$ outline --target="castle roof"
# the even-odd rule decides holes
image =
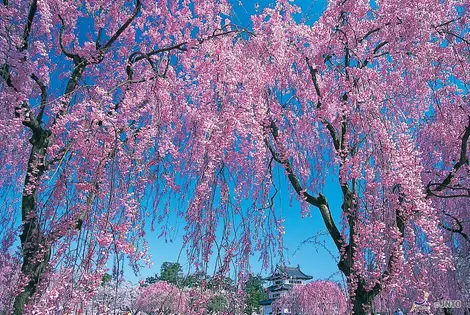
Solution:
[[[309,280],[313,278],[313,277],[302,272],[299,265],[296,266],[298,267],[289,267],[277,266],[273,274],[269,277],[265,278],[265,280],[272,281],[278,280],[281,279],[290,279]]]
[[[267,300],[263,300],[258,303],[263,306],[268,306],[272,304],[275,300],[276,299],[265,299]]]
[[[292,287],[292,285],[290,284],[283,284],[281,285],[273,285],[266,288],[268,291],[272,292],[283,291],[287,291],[291,289]]]

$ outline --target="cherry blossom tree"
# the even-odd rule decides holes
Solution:
[[[146,257],[143,231],[147,211],[140,203],[146,189],[158,182],[169,190],[174,186],[172,176],[168,175],[169,159],[178,155],[174,142],[184,104],[190,100],[179,94],[184,82],[177,73],[182,54],[189,50],[198,50],[204,41],[215,40],[222,35],[235,36],[240,31],[225,23],[222,16],[228,13],[227,1],[180,1],[158,2],[145,0],[93,1],[4,1],[0,5],[0,95],[1,173],[2,204],[8,205],[14,222],[12,229],[21,226],[20,236],[22,262],[21,269],[24,286],[14,303],[15,315],[39,310],[36,306],[44,307],[42,293],[54,297],[89,292],[100,283],[107,261],[114,259],[114,276],[120,276],[125,256],[137,268],[136,262]],[[11,230],[1,235],[14,235],[15,230]],[[65,303],[76,303],[75,299],[65,299]],[[55,305],[50,300],[46,310]],[[61,281],[53,281],[65,275]]]
[[[470,310],[464,301],[468,301],[470,294],[470,288],[468,268],[468,257],[454,256],[455,266],[455,271],[444,273],[435,270],[430,266],[421,266],[427,273],[428,280],[433,286],[426,291],[418,290],[414,287],[398,286],[384,290],[375,297],[373,303],[373,310],[380,313],[387,312],[392,312],[397,309],[410,310],[415,301],[423,301],[423,297],[426,292],[429,293],[428,301],[428,306],[437,313],[452,314],[456,315],[460,314],[464,315],[469,313]],[[442,301],[462,301],[462,307],[453,309],[449,308],[440,309],[441,307],[435,307],[435,302],[438,305],[446,305]]]
[[[281,295],[273,304],[273,310],[280,312],[286,310],[290,313],[294,314],[305,315],[323,314],[327,315],[340,314],[347,314],[349,309],[348,300],[338,285],[330,281],[315,281],[302,285],[296,285],[288,292]]]
[[[216,288],[210,288],[202,286],[203,287],[196,287],[185,290],[188,298],[187,301],[186,313],[192,315],[223,315],[242,314],[245,306],[244,301],[244,295],[242,291],[238,290],[231,290]]]
[[[95,314],[97,313],[102,314],[113,314],[117,312],[131,312],[131,314],[139,314],[140,310],[140,305],[138,305],[138,299],[141,292],[141,288],[139,285],[135,285],[127,281],[113,281],[102,282],[102,284],[95,289],[91,295],[89,295],[89,299],[83,303],[77,305],[76,309],[72,311],[76,313]]]
[[[186,287],[178,287],[165,281],[157,281],[149,285],[142,285],[143,283],[136,285],[130,283],[126,281],[111,281],[102,284],[92,293],[91,297],[86,303],[82,304],[73,311],[78,312],[80,311],[85,312],[105,314],[114,314],[116,311],[121,312],[130,312],[133,314],[188,314],[192,315],[215,314],[239,314],[241,304],[236,304],[239,300],[236,295],[237,292],[211,289],[203,286],[190,288]]]
[[[188,124],[197,131],[186,145],[187,160],[194,162],[189,170],[198,180],[194,198],[186,214],[188,219],[210,227],[217,216],[230,208],[242,209],[240,200],[252,200],[252,212],[244,218],[263,230],[267,223],[283,234],[282,218],[276,216],[277,193],[276,174],[282,172],[302,205],[302,215],[311,215],[311,207],[317,209],[338,251],[339,259],[338,268],[347,277],[349,298],[355,314],[365,314],[379,292],[399,287],[413,287],[418,292],[433,289],[432,273],[437,279],[446,273],[453,273],[453,252],[469,239],[465,220],[468,216],[470,108],[468,101],[469,40],[468,35],[468,4],[455,1],[341,1],[330,1],[327,9],[312,27],[295,19],[299,9],[286,1],[278,1],[276,5],[252,17],[254,35],[245,40],[224,39],[216,44],[208,43],[206,62],[199,69],[194,58],[193,68],[204,70],[198,81],[193,83],[192,109],[187,117]],[[233,249],[248,251],[271,247],[276,236],[261,238],[247,233],[241,245]],[[324,193],[324,182],[335,178],[341,193],[342,209],[332,209]],[[192,234],[195,244],[213,239],[214,230],[209,228],[209,238],[201,237],[199,228]],[[341,212],[341,222],[335,222],[332,211]]]
[[[164,281],[160,281],[145,287],[141,288],[140,293],[136,301],[136,308],[148,314],[187,314],[188,297],[187,293],[182,289],[179,288]]]

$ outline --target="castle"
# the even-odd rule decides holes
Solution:
[[[262,315],[274,315],[272,312],[272,303],[281,295],[287,292],[295,285],[304,285],[307,280],[311,280],[313,276],[307,275],[300,270],[299,264],[297,267],[285,267],[277,266],[273,274],[269,277],[264,279],[271,282],[271,286],[267,287],[268,295],[268,299],[261,301],[260,304],[262,308]]]

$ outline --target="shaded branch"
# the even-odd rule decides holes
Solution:
[[[381,30],[381,27],[377,28],[376,28],[369,31],[362,37],[363,38],[359,40],[359,44],[360,43],[365,40],[371,35]]]
[[[290,161],[281,154],[277,153],[274,148],[269,142],[266,135],[264,140],[267,147],[275,161],[282,165],[287,174],[289,181],[297,194],[308,203],[316,207],[320,210],[323,220],[336,246],[340,251],[346,244],[344,239],[338,229],[331,215],[331,212],[326,197],[320,193],[317,198],[307,192],[303,188],[295,174]],[[264,131],[270,130],[275,142],[279,145],[279,132],[277,127],[274,122],[271,122],[270,126],[266,127]]]
[[[189,42],[185,41],[180,43],[157,49],[149,51],[151,52],[144,53],[140,51],[133,52],[128,58],[128,60],[126,68],[126,72],[128,77],[127,81],[135,83],[143,82],[147,81],[145,79],[133,80],[133,73],[132,66],[136,63],[142,60],[146,59],[155,71],[154,62],[151,58],[152,56],[167,52],[176,51],[174,50],[183,52],[188,50],[186,46]],[[249,31],[245,29],[236,28],[228,31],[223,31],[227,25],[222,28],[214,30],[214,32],[209,36],[205,38],[198,39],[198,43],[201,44],[206,41],[212,39],[226,35],[234,33],[240,33],[244,32],[254,36],[254,34]],[[158,75],[161,77],[165,77],[168,70],[170,63],[169,57],[168,58],[163,75]],[[222,32],[218,33],[216,32],[222,30]],[[195,49],[195,47],[191,47],[191,49]]]
[[[377,282],[372,289],[371,293],[376,295],[380,292],[385,281],[387,281],[392,272],[395,265],[399,259],[399,255],[403,244],[405,228],[405,219],[400,208],[405,198],[404,194],[402,193],[400,184],[398,184],[393,187],[393,192],[398,194],[399,207],[395,211],[396,224],[398,229],[399,233],[398,245],[394,248],[391,251],[386,270],[383,271],[381,277],[381,281]]]
[[[67,84],[64,95],[64,100],[62,101],[62,105],[60,109],[56,115],[52,124],[53,126],[66,112],[68,107],[69,107],[72,100],[72,95],[75,91],[82,76],[85,70],[85,68],[88,64],[86,60],[76,55],[74,57],[74,62],[75,66],[71,76],[68,81]]]
[[[460,17],[450,20],[435,26],[436,25],[430,25],[435,28],[442,27],[457,21],[461,19],[462,18],[460,15]]]
[[[316,74],[317,76],[318,70],[313,68],[310,63],[308,57],[306,57],[306,62],[310,72],[311,78],[315,88],[316,93],[318,97],[318,100],[317,109],[320,108],[322,104],[321,101],[322,96],[321,93],[317,79]]]
[[[136,0],[136,5],[134,9],[132,14],[125,22],[116,32],[105,44],[100,50],[105,51],[109,49],[112,45],[118,38],[127,28],[133,21],[135,19],[141,8],[141,0]]]
[[[78,85],[78,83],[84,71],[86,65],[87,65],[86,61],[82,59],[78,59],[78,60],[75,67],[71,77],[70,78],[67,84],[65,92],[65,96],[71,96],[70,94],[75,90]]]
[[[29,103],[25,102],[19,108],[15,108],[15,115],[17,118],[21,117],[21,113],[25,114],[24,115],[22,122],[23,125],[31,129],[33,133],[33,135],[42,133],[44,131],[39,122],[34,115],[30,108]]]
[[[26,50],[28,47],[29,38],[31,31],[33,22],[37,9],[37,0],[33,0],[31,3],[28,14],[27,21],[25,26],[22,41],[23,39],[23,43],[20,49],[20,51]]]
[[[158,73],[158,70],[156,66],[155,67],[155,62],[151,59],[149,55],[139,51],[135,52],[134,52],[129,56],[126,68],[126,72],[128,77],[128,81],[132,81],[133,74],[132,65],[140,60],[144,60],[145,59],[149,63],[151,67],[154,72]],[[163,76],[165,75],[169,66],[169,59],[166,65],[166,67],[165,72]],[[173,49],[168,49],[170,50],[166,50],[164,51],[169,51]],[[159,52],[163,52],[163,49],[162,51]],[[179,48],[174,48],[177,49]]]
[[[447,226],[442,223],[439,224],[441,227],[450,232],[456,233],[461,235],[466,241],[470,243],[470,237],[464,232],[463,231],[463,227],[462,223],[459,219],[452,215],[448,213],[444,212],[444,216],[445,215],[451,218],[457,223],[458,227],[457,229],[451,228]]]
[[[133,59],[133,63],[137,62],[148,57],[164,52],[166,52],[174,50],[187,51],[187,49],[185,46],[189,43],[186,41],[170,46],[150,51],[150,52],[146,53],[136,52],[142,55],[137,56]],[[206,41],[212,39],[226,35],[234,33],[247,33],[254,36],[254,34],[245,29],[236,28],[224,32],[222,28],[214,30],[213,34],[204,38],[198,39],[198,43],[201,44]],[[221,29],[223,32],[217,33],[216,32]],[[129,56],[129,60],[131,59]],[[225,27],[228,25],[224,26]]]
[[[100,43],[103,30],[104,29],[100,27],[98,31],[97,36],[95,43],[95,48],[98,50],[102,48]]]
[[[40,125],[40,120],[36,118],[31,110],[29,103],[25,101],[20,105],[22,106],[15,107],[15,112],[14,114],[16,118],[20,118],[23,113],[24,117],[22,123],[23,125],[30,128],[34,134],[38,134],[43,131],[42,127]],[[16,91],[19,91],[13,85],[11,81],[8,64],[4,64],[0,66],[0,75],[6,83],[8,87],[12,88]],[[45,106],[46,102],[46,95],[45,86],[41,83],[40,87],[41,89],[41,106]],[[34,79],[35,75],[30,76]]]
[[[465,38],[451,31],[447,30],[438,30],[436,31],[440,34],[447,34],[453,36],[458,39],[464,42],[469,46],[470,46],[470,40],[468,40]]]
[[[65,27],[65,23],[63,19],[60,14],[58,16],[61,22],[61,27],[59,33],[59,45],[61,49],[61,50],[64,54],[66,56],[71,59],[74,59],[78,57],[78,55],[76,54],[71,53],[66,50],[63,44],[63,34]]]
[[[373,53],[374,55],[383,47],[390,42],[386,41],[385,41],[380,43],[374,48]]]
[[[16,89],[13,85],[11,79],[11,77],[9,71],[9,65],[5,63],[5,64],[0,65],[0,75],[7,85],[8,87]]]
[[[468,117],[468,124],[465,130],[461,140],[460,154],[459,159],[453,167],[453,169],[446,177],[442,182],[438,184],[434,183],[429,183],[426,189],[426,198],[433,196],[443,198],[443,196],[434,194],[438,192],[445,190],[444,189],[448,188],[452,180],[455,176],[455,173],[464,165],[470,163],[467,156],[468,142],[470,135],[470,114]],[[432,190],[431,188],[432,186],[438,186]],[[461,195],[456,195],[459,197]]]
[[[41,95],[40,106],[39,112],[36,118],[39,124],[43,123],[42,122],[42,118],[44,113],[45,107],[47,103],[47,89],[43,82],[34,74],[32,74],[31,77],[36,83],[39,87],[41,91]]]
[[[432,191],[429,192],[429,196],[433,196],[434,197],[446,199],[455,198],[459,198],[470,197],[470,189],[469,189],[467,194],[455,194],[445,195],[437,194]]]
[[[58,224],[59,228],[52,231],[47,234],[47,240],[53,243],[65,236],[72,230],[81,230],[85,219],[89,211],[93,204],[99,188],[99,185],[97,181],[95,181],[92,188],[87,197],[86,203],[82,210],[78,214],[69,224]]]
[[[332,139],[334,146],[337,151],[340,149],[340,141],[337,136],[337,133],[335,128],[331,123],[326,120],[322,120],[325,125]]]
[[[147,58],[154,55],[164,52],[168,52],[174,50],[187,51],[187,48],[183,47],[189,42],[187,42],[186,41],[181,43],[170,46],[155,50],[150,51],[149,53],[145,53],[137,52],[139,54],[133,60],[134,63]],[[135,54],[134,52],[131,56]],[[129,59],[131,58],[130,56]]]
[[[313,68],[311,65],[308,57],[306,57],[306,62],[310,72],[311,77],[318,99],[317,109],[321,108],[322,102],[321,103],[322,96],[321,91],[318,83],[317,76],[318,70]],[[328,121],[325,119],[321,120],[325,125],[332,139],[334,146],[337,151],[340,149],[340,141],[339,141],[335,127]]]
[[[75,66],[72,74],[67,84],[64,95],[65,99],[62,107],[56,116],[53,124],[63,115],[64,115],[71,102],[73,92],[75,91],[86,67],[89,63],[86,59],[69,52],[64,48],[62,40],[65,24],[61,16],[59,15],[62,24],[61,27],[59,39],[62,52],[69,58],[73,59]],[[131,16],[126,21],[106,43],[106,44],[102,46],[97,41],[96,46],[101,48],[99,49],[100,55],[98,59],[90,62],[95,64],[100,62],[104,59],[104,54],[127,28],[133,21],[135,19],[141,8],[141,0],[136,0],[136,5]]]

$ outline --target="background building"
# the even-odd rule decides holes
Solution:
[[[313,276],[307,275],[300,270],[300,266],[298,264],[297,267],[287,267],[277,266],[273,274],[269,277],[265,278],[265,280],[270,281],[271,285],[267,287],[268,299],[261,301],[260,304],[262,308],[262,315],[272,315],[272,304],[280,295],[284,294],[290,290],[294,285],[304,285],[307,281],[312,279]]]

